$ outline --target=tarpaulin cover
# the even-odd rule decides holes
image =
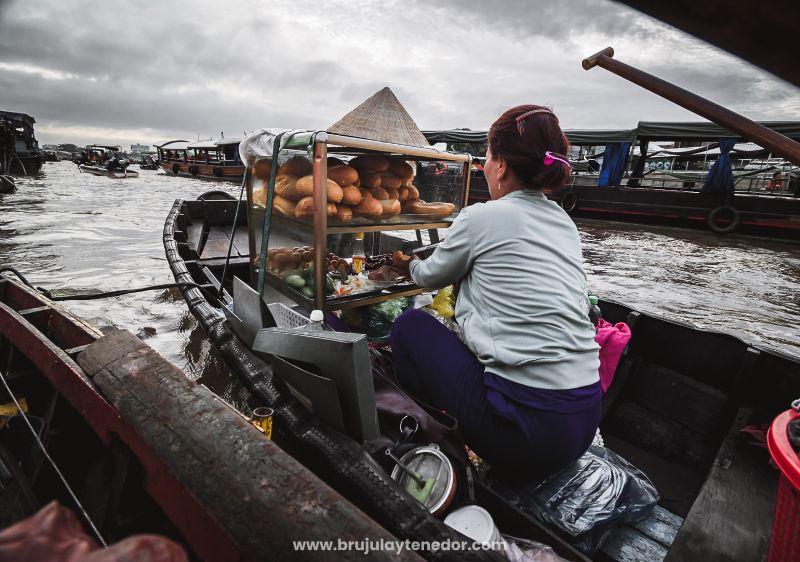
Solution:
[[[630,147],[630,143],[625,142],[621,143],[610,144],[606,146],[603,162],[598,181],[598,187],[606,187],[619,185],[625,169],[625,164]]]
[[[728,194],[734,194],[734,177],[732,170],[730,152],[735,144],[735,139],[721,139],[719,143],[720,154],[717,160],[711,168],[707,176],[701,192],[705,193]]]
[[[278,134],[285,133],[281,140],[281,149],[285,148],[293,137],[299,136],[304,134],[311,135],[312,131],[302,130],[294,130],[278,128],[267,128],[255,131],[244,138],[239,145],[239,154],[242,162],[252,163],[256,160],[264,158],[271,158],[275,139]]]
[[[632,142],[635,136],[635,130],[570,130],[564,131],[571,145],[580,145],[599,146],[617,142]],[[423,131],[423,135],[427,138],[430,143],[466,143],[481,144],[487,142],[487,131],[443,130],[441,131]]]
[[[715,140],[719,138],[731,138],[742,139],[740,135],[712,122],[639,122],[636,132],[639,137],[645,137],[657,140],[688,140],[692,139],[703,140]],[[800,139],[800,122],[794,121],[763,121],[758,123],[785,136],[796,139]]]

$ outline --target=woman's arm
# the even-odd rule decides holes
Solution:
[[[474,259],[474,242],[470,234],[467,209],[462,209],[458,216],[448,230],[446,238],[426,260],[413,260],[408,269],[414,282],[421,287],[432,288],[440,288],[456,282],[463,278],[469,270]]]

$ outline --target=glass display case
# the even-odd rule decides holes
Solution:
[[[392,257],[384,252],[388,236],[402,235],[427,230],[435,240],[437,230],[449,227],[466,201],[469,190],[471,155],[442,152],[431,147],[407,146],[324,132],[293,132],[277,138],[269,155],[250,154],[246,177],[251,273],[258,292],[269,301],[271,292],[276,292],[307,309],[335,310],[371,304],[392,298],[415,295],[425,290],[391,269]],[[358,272],[358,263],[353,264],[353,247],[358,233],[364,233],[367,271]],[[436,173],[438,181],[426,183],[425,178]],[[268,136],[265,146],[276,137]]]

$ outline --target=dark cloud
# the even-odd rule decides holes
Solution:
[[[579,0],[559,3],[517,0],[492,3],[448,0],[433,5],[422,1],[367,3],[350,0],[322,4],[306,0],[285,0],[260,4],[248,1],[175,3],[109,3],[0,0],[0,70],[3,74],[3,106],[35,115],[43,132],[107,135],[119,129],[133,142],[167,136],[235,134],[266,126],[315,128],[330,125],[371,94],[388,84],[422,128],[485,127],[508,106],[532,101],[552,105],[567,127],[633,127],[638,120],[696,118],[687,112],[603,70],[582,71],[580,59],[612,43],[619,58],[753,117],[791,118],[800,112],[797,90],[740,61],[622,5],[605,1]]]

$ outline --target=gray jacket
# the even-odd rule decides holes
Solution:
[[[426,261],[413,261],[409,272],[415,282],[424,287],[439,288],[462,280],[456,307],[456,318],[462,329],[465,343],[489,372],[531,387],[547,389],[571,389],[596,383],[599,379],[599,347],[594,340],[594,329],[587,317],[586,279],[577,229],[567,214],[537,190],[514,191],[501,199],[464,208],[448,230],[444,241]]]

